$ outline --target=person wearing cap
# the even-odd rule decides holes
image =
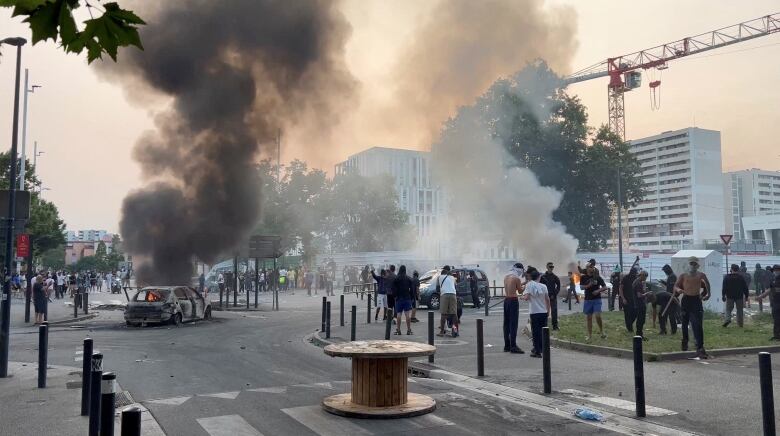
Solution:
[[[602,309],[602,293],[608,289],[605,282],[600,276],[594,265],[588,263],[585,274],[581,276],[580,284],[584,292],[584,298],[583,311],[586,315],[586,320],[587,332],[586,341],[590,341],[592,334],[592,322],[595,315],[601,338],[606,338],[603,327],[603,323],[601,315]]]
[[[771,340],[776,341],[780,341],[780,264],[775,264],[772,268],[773,277],[769,288],[760,295],[758,297],[759,301],[766,297],[770,297],[770,302],[772,303],[773,333]]]
[[[525,272],[522,263],[515,263],[504,278],[504,282],[505,296],[503,306],[503,316],[504,352],[508,352],[516,354],[524,354],[523,350],[518,347],[516,342],[519,319],[519,301],[518,299],[523,292],[525,287]]]
[[[551,317],[552,330],[559,331],[558,323],[557,297],[560,291],[561,285],[559,277],[554,272],[554,266],[553,262],[548,262],[546,266],[547,270],[540,278],[540,283],[546,286],[549,296],[550,301],[549,301]]]
[[[682,334],[681,351],[688,351],[689,333],[688,329],[689,323],[692,328],[696,346],[697,357],[704,359],[708,359],[704,346],[703,321],[703,306],[702,302],[710,299],[710,291],[711,287],[707,275],[699,271],[699,261],[697,257],[693,256],[688,259],[689,268],[687,272],[682,273],[678,278],[674,288],[675,294],[682,294],[681,302]]]
[[[748,286],[737,264],[732,264],[730,268],[731,272],[724,276],[722,284],[722,301],[726,302],[725,319],[722,327],[726,327],[731,323],[732,313],[736,305],[737,312],[737,324],[740,328],[743,327],[744,313],[745,302],[749,296]]]

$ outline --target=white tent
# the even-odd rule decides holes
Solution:
[[[678,276],[688,270],[688,258],[694,256],[699,259],[700,271],[706,274],[711,286],[711,294],[710,299],[704,302],[704,309],[718,313],[722,313],[725,309],[725,304],[721,298],[722,294],[723,266],[723,257],[721,253],[713,250],[681,250],[672,256],[671,262],[671,266],[675,274]]]

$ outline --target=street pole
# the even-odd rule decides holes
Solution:
[[[23,38],[8,38],[0,42],[0,44],[6,43],[17,47],[14,101],[11,152],[10,150],[9,192],[8,222],[6,234],[4,285],[2,303],[2,321],[0,325],[0,377],[4,378],[8,376],[8,364],[10,320],[10,281],[13,256],[13,242],[16,194],[14,187],[16,178],[16,161],[18,137],[19,97],[21,62],[22,47],[27,41]]]
[[[618,232],[618,243],[619,265],[619,272],[622,278],[623,270],[623,257],[622,224],[622,201],[621,178],[621,172],[618,168],[617,177],[617,210]]]

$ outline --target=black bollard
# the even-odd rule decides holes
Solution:
[[[483,331],[483,327],[484,319],[477,319],[476,331],[477,339],[477,372],[479,377],[484,377],[484,348]]]
[[[256,282],[254,290],[254,308],[257,309],[258,307],[258,300],[259,284]]]
[[[93,340],[90,338],[85,338],[83,342],[82,369],[81,416],[89,416],[91,368],[91,357],[93,353]]]
[[[77,318],[78,316],[78,309],[80,305],[80,294],[76,293],[74,296],[74,302],[73,306],[74,310],[74,318]]]
[[[219,307],[222,308],[223,306],[223,287],[220,287],[219,290]]]
[[[38,358],[38,388],[46,388],[47,359],[48,343],[48,324],[44,322],[43,325],[39,325]]]
[[[550,350],[550,331],[549,327],[544,326],[542,332],[542,349],[543,369],[544,391],[545,394],[551,394],[551,373]]]
[[[487,292],[486,296],[485,294],[484,311],[484,316],[487,317],[489,316],[490,296],[490,292]]]
[[[766,352],[758,352],[761,392],[761,398],[763,422],[763,434],[766,436],[772,436],[776,435],[774,408],[773,387],[772,380],[771,357],[770,353]]]
[[[245,285],[246,301],[246,309],[249,309],[250,307],[250,299],[249,297],[250,293],[249,286],[247,285]]]
[[[428,345],[434,345],[434,311],[428,311]],[[428,358],[429,363],[434,363],[434,356],[432,353]]]
[[[121,436],[141,436],[141,410],[137,407],[128,407],[121,412]]]
[[[643,341],[641,336],[634,336],[633,341],[634,371],[636,406],[636,413],[637,417],[646,417],[645,406],[645,392],[644,385],[643,362],[643,356],[642,347]]]
[[[391,309],[387,309],[387,314],[385,330],[385,340],[389,340],[390,338],[391,330],[393,315],[393,310]]]
[[[88,306],[89,298],[89,294],[85,292],[82,297],[83,308],[83,312],[84,314],[88,314],[88,310],[89,310]]]
[[[344,326],[345,325],[344,312],[344,296],[343,293],[340,297],[340,326]]]
[[[372,310],[371,305],[371,297],[369,296],[367,303],[367,324],[370,324],[371,322],[371,314]]]
[[[326,314],[327,297],[322,297],[322,304],[321,311],[322,309],[321,318],[321,332],[325,332]]]
[[[103,355],[100,353],[93,353],[91,363],[90,403],[89,422],[89,436],[99,436],[100,422],[101,416],[100,412],[101,406],[101,392],[102,370],[102,363]]]
[[[350,340],[355,342],[356,338],[356,326],[357,312],[357,308],[354,304],[351,308],[351,329]]]
[[[572,303],[571,301],[572,295],[568,295],[567,297],[568,305],[568,310],[571,311],[572,309]],[[576,288],[575,290],[575,297],[576,295]]]
[[[25,318],[24,322],[28,323],[30,322],[31,302],[31,292],[25,291]]]
[[[100,436],[114,436],[114,421],[116,389],[116,375],[112,372],[107,372],[102,374],[101,391],[101,407]]]
[[[331,327],[331,303],[329,300],[326,304],[326,327],[325,331],[326,335],[326,339],[330,339]]]

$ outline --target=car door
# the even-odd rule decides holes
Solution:
[[[174,295],[177,299],[182,315],[182,319],[191,319],[192,317],[194,305],[187,294],[185,287],[178,287],[174,289]]]
[[[465,298],[466,296],[470,296],[470,292],[469,285],[467,278],[467,272],[464,270],[457,270],[455,276],[457,280],[456,283],[456,293],[458,297]]]
[[[186,292],[192,303],[194,304],[193,317],[201,320],[204,316],[204,311],[205,303],[203,299],[198,292],[191,288],[185,288]]]

